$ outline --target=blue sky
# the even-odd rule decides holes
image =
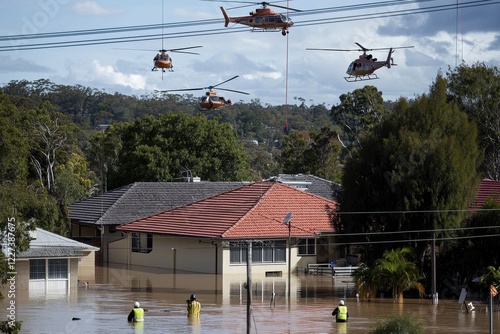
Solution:
[[[175,1],[164,0],[162,14],[162,1],[100,0],[91,1],[69,0],[3,0],[0,4],[0,36],[133,26],[201,20],[218,20],[211,24],[164,29],[162,42],[161,31],[131,32],[127,35],[148,34],[159,34],[158,40],[37,50],[17,50],[0,52],[0,84],[5,84],[12,80],[48,79],[57,84],[80,85],[112,93],[117,92],[139,96],[161,90],[203,87],[214,85],[236,75],[240,77],[220,87],[249,92],[250,96],[224,92],[224,96],[236,102],[242,100],[246,102],[258,99],[262,104],[280,105],[286,103],[286,59],[288,47],[288,103],[300,103],[294,98],[304,98],[308,104],[338,104],[340,95],[369,84],[376,86],[387,100],[396,100],[399,96],[413,97],[427,92],[439,70],[444,71],[463,60],[468,64],[483,62],[489,65],[500,66],[500,22],[497,18],[500,8],[499,2],[484,6],[427,13],[382,17],[338,23],[318,24],[322,18],[327,20],[350,15],[368,15],[370,11],[352,10],[313,15],[289,12],[296,25],[292,27],[287,39],[278,32],[252,32],[237,25],[225,28],[220,6],[231,7],[235,5],[222,2],[193,0]],[[368,48],[415,45],[413,49],[398,50],[392,55],[398,66],[389,69],[383,68],[376,72],[381,79],[365,82],[348,83],[343,78],[350,62],[358,56],[358,52],[334,52],[306,51],[305,48],[329,48],[356,49],[355,41]],[[151,72],[152,58],[161,47],[172,49],[200,45],[199,55],[171,53],[175,72],[169,73]],[[428,6],[464,4],[468,2],[436,0],[408,3],[395,1],[391,5],[370,10],[377,12],[388,13]],[[369,2],[290,0],[290,6],[304,11],[329,7],[363,5]],[[174,34],[199,29],[238,31],[234,33],[176,38]],[[250,7],[231,10],[230,15],[241,16],[260,6],[256,4]],[[0,46],[19,45],[41,41],[1,40]],[[380,59],[387,57],[386,51],[373,51],[374,56]],[[201,91],[192,93],[196,96],[203,95]],[[47,43],[55,40],[40,40]]]

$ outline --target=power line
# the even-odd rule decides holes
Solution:
[[[91,35],[125,33],[156,29],[171,29],[184,27],[203,26],[220,23],[220,19],[201,20],[160,24],[142,25],[72,31],[23,35],[0,36],[0,41],[24,41],[34,39],[73,37]],[[426,13],[463,8],[479,7],[489,5],[499,4],[500,0],[477,0],[460,4],[438,5],[426,7],[375,13],[368,13],[330,18],[307,20],[296,22],[295,27],[328,24],[357,21]],[[55,48],[109,44],[124,43],[141,41],[156,40],[161,38],[161,34],[150,34],[148,35],[127,36],[85,40],[75,40],[47,43],[37,43],[21,45],[0,46],[0,52],[26,50]],[[301,12],[296,14],[297,17],[311,15],[315,15],[345,11],[363,10],[397,5],[416,4],[438,0],[423,0],[419,1],[403,0],[392,0],[372,3],[315,9]],[[164,35],[165,39],[194,37],[252,31],[244,26],[235,28],[209,29],[177,32]]]

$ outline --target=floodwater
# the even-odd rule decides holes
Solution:
[[[122,334],[163,333],[246,333],[249,327],[251,333],[340,333],[344,334],[369,333],[378,320],[393,313],[411,313],[424,324],[426,333],[452,334],[469,333],[490,333],[490,315],[486,304],[471,300],[475,308],[474,312],[469,312],[455,300],[441,300],[433,306],[430,299],[405,299],[403,304],[394,304],[390,298],[377,298],[370,301],[357,300],[352,283],[329,276],[300,274],[291,276],[290,294],[288,298],[288,277],[252,277],[252,317],[247,321],[247,293],[245,288],[246,276],[225,277],[192,273],[182,273],[150,268],[127,268],[116,266],[107,268],[97,268],[96,282],[65,293],[36,293],[24,291],[16,291],[16,318],[23,321],[22,333],[48,334],[65,333],[118,333]],[[344,299],[350,313],[349,323],[337,324],[330,314],[340,299]],[[199,319],[188,319],[185,300],[194,292],[202,305],[202,313]],[[125,321],[135,301],[139,301],[146,311],[144,324],[132,324]],[[500,312],[496,309],[493,313],[493,333],[500,333]],[[6,310],[9,301],[6,297],[2,302],[2,309]]]

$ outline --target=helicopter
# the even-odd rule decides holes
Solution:
[[[181,89],[167,90],[159,91],[162,92],[185,91],[201,90],[208,89],[204,96],[200,97],[198,110],[202,111],[213,110],[222,107],[231,105],[232,101],[229,99],[226,100],[223,96],[217,96],[217,93],[214,91],[212,89],[221,85],[238,77],[238,75],[215,85],[206,87],[194,88]],[[249,93],[244,92],[230,89],[218,88],[220,90],[228,91],[242,94],[249,95]]]
[[[273,11],[269,6],[300,12],[300,10],[278,5],[274,5],[268,2],[256,2],[236,1],[226,1],[229,2],[233,2],[253,4],[260,4],[262,7],[255,10],[249,13],[249,16],[231,17],[227,14],[226,10],[221,6],[221,10],[225,19],[225,27],[228,27],[230,22],[246,25],[256,29],[261,29],[265,30],[270,29],[276,29],[281,28],[281,32],[284,37],[288,34],[288,28],[292,26],[293,24],[292,20],[284,15]],[[232,9],[244,7],[246,6],[233,7]]]
[[[351,82],[371,80],[378,79],[378,75],[373,72],[383,67],[391,68],[391,66],[396,66],[391,56],[395,49],[412,48],[415,46],[408,46],[385,48],[368,49],[356,42],[354,43],[360,47],[360,49],[349,50],[341,49],[321,49],[309,48],[305,50],[335,51],[362,51],[363,53],[359,58],[351,62],[351,63],[348,67],[346,72],[349,76],[344,77],[345,81]],[[373,51],[376,50],[389,50],[386,61],[379,61],[370,54],[367,54],[367,51]]]
[[[159,50],[157,54],[153,59],[153,66],[151,71],[157,71],[161,68],[163,73],[167,68],[171,72],[173,72],[173,65],[172,58],[166,52],[174,52],[199,55],[199,53],[184,51],[180,50],[184,50],[203,47],[201,46],[194,46],[190,47],[187,47],[167,50],[163,48]]]

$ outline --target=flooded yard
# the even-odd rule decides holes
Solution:
[[[96,282],[86,286],[82,283],[77,290],[66,293],[53,293],[20,291],[16,295],[17,319],[23,321],[22,333],[122,333],[247,333],[247,300],[245,286],[246,276],[222,277],[214,275],[175,272],[145,268],[110,267],[98,269]],[[365,301],[356,299],[352,284],[343,279],[335,279],[330,276],[298,274],[291,277],[291,293],[289,299],[287,277],[252,277],[252,317],[250,321],[252,333],[368,333],[379,319],[393,313],[411,313],[425,325],[426,333],[452,334],[467,333],[489,333],[489,315],[487,306],[471,299],[476,309],[470,313],[455,300],[440,300],[438,305],[432,305],[430,299],[405,299],[404,305],[394,304],[388,298]],[[193,320],[186,316],[186,299],[194,292],[202,305],[201,318]],[[135,301],[139,301],[146,310],[144,323],[139,325],[130,324],[125,320]],[[340,299],[345,299],[350,317],[347,324],[337,324],[330,314]],[[493,312],[495,333],[500,331],[500,312]],[[1,305],[5,311],[8,301],[4,299]]]

